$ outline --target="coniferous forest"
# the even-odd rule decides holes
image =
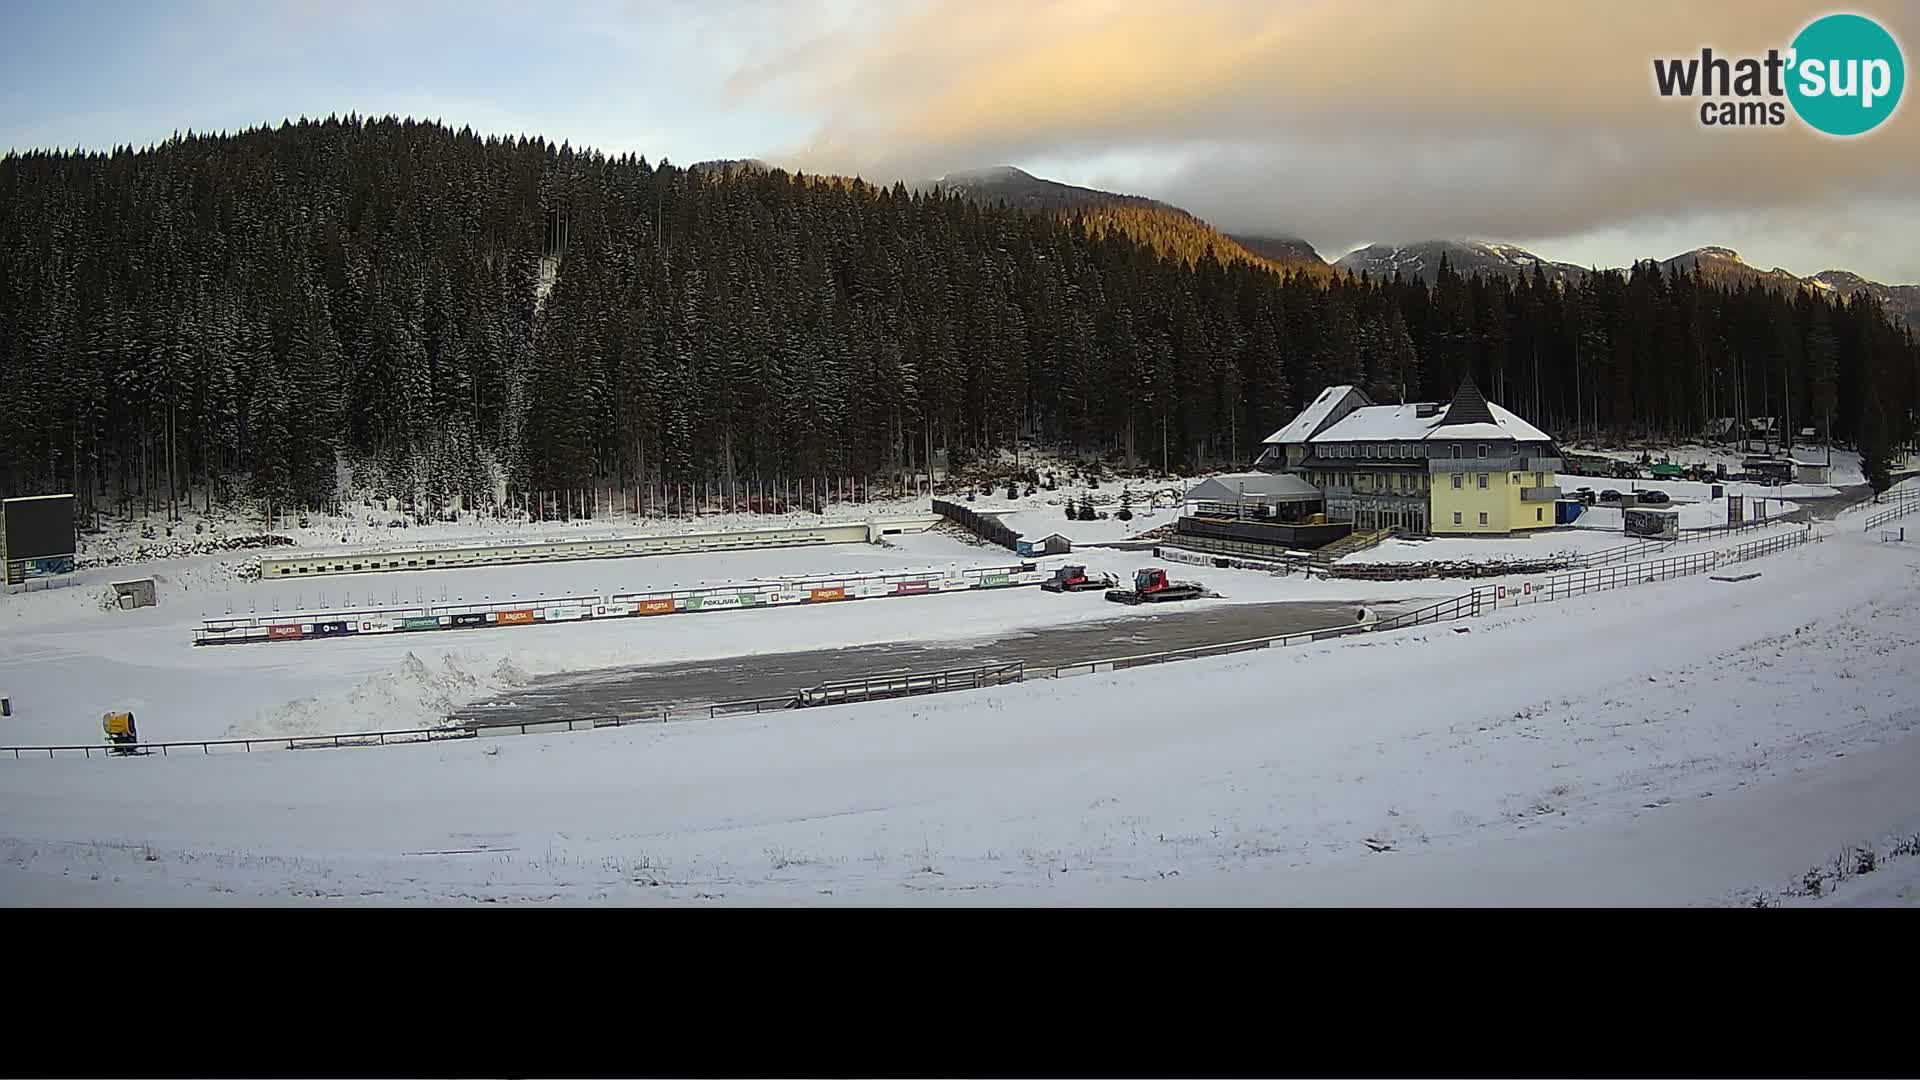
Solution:
[[[1131,238],[1125,216],[1029,215],[940,194],[754,169],[687,169],[416,122],[351,117],[215,136],[186,135],[145,150],[12,154],[0,164],[0,493],[74,491],[101,513],[250,494],[284,507],[331,502],[343,460],[436,507],[489,496],[497,468],[513,490],[742,484],[755,477],[882,477],[922,470],[930,447],[965,454],[1032,440],[1160,462],[1163,436],[1175,464],[1242,462],[1324,384],[1354,382],[1379,401],[1445,399],[1469,372],[1489,396],[1556,433],[1695,435],[1714,417],[1767,416],[1824,429],[1876,460],[1914,437],[1920,347],[1871,300],[1715,285],[1647,263],[1570,282],[1440,273],[1434,285],[1287,274],[1159,237]]]

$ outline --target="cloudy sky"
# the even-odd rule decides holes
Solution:
[[[1829,140],[1802,127],[1705,130],[1694,106],[1653,93],[1653,57],[1765,53],[1830,6],[1777,0],[1374,0],[665,0],[557,0],[553,3],[419,0],[9,0],[0,20],[0,148],[145,146],[178,130],[226,130],[333,112],[415,115],[491,133],[523,133],[677,162],[752,156],[790,167],[912,180],[993,164],[1015,164],[1048,178],[1161,197],[1235,232],[1303,235],[1331,258],[1361,244],[1460,236],[1521,243],[1552,259],[1611,266],[1713,243],[1737,248],[1751,263],[1805,274],[1841,266],[1887,282],[1920,282],[1920,116],[1911,102],[1869,137]],[[1846,8],[1880,20],[1916,58],[1920,0],[1863,0]]]

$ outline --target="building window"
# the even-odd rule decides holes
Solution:
[[[1459,490],[1463,485],[1463,474],[1457,473],[1452,473],[1452,487]]]
[[[1488,514],[1482,511],[1479,515],[1479,524],[1484,527],[1484,526],[1488,525]]]
[[[1516,473],[1512,474],[1511,481],[1512,485],[1518,486],[1521,482],[1521,478],[1520,474]]]
[[[1459,459],[1461,455],[1461,447],[1457,444],[1449,447],[1450,457],[1454,459]]]
[[[1539,487],[1545,486],[1544,473],[1536,472],[1534,486]]]
[[[1477,485],[1479,489],[1487,489],[1489,486],[1489,480],[1490,474],[1486,473],[1479,473]]]
[[[1462,513],[1456,511],[1453,515],[1453,525],[1459,525],[1462,523]]]
[[[1538,522],[1543,521],[1543,508],[1536,507],[1536,521]]]
[[[1487,444],[1478,444],[1476,457],[1484,459],[1488,456],[1487,448]]]

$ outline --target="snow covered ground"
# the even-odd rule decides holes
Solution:
[[[1636,540],[1623,534],[1619,514],[1616,509],[1613,531],[1557,529],[1511,537],[1439,537],[1423,539],[1388,539],[1373,548],[1351,554],[1338,561],[1344,564],[1454,562],[1493,563],[1554,559],[1620,548]]]
[[[1824,541],[1748,565],[1763,577],[1735,585],[1697,577],[1498,613],[1457,632],[1445,625],[1309,646],[938,697],[657,727],[390,748],[145,759],[0,762],[0,899],[30,903],[248,902],[995,903],[1738,903],[1747,889],[1786,879],[1841,846],[1920,827],[1920,708],[1911,692],[1920,650],[1920,551],[1838,531]],[[317,646],[202,650],[295,679],[335,652]],[[921,627],[941,600],[863,603],[793,616],[855,619],[883,611],[892,631]],[[49,646],[14,641],[5,679],[32,671],[29,649],[99,658],[116,644],[73,633]],[[730,615],[642,623],[662,638],[744,625]],[[103,672],[67,666],[66,680],[134,678],[141,663]],[[223,698],[233,683],[201,671],[175,675]]]
[[[195,648],[191,633],[203,615],[415,600],[474,599],[681,587],[789,575],[1012,565],[1022,561],[1005,550],[931,533],[889,537],[887,546],[856,544],[264,582],[236,581],[222,558],[204,557],[142,566],[159,581],[159,606],[130,612],[102,607],[106,582],[130,575],[122,567],[84,571],[74,587],[0,597],[0,691],[13,698],[14,716],[0,722],[0,745],[97,743],[102,712],[132,709],[146,741],[413,728],[437,723],[456,705],[496,695],[536,675],[657,662],[709,659],[836,646],[990,638],[1017,629],[1113,618],[1153,618],[1162,609],[1124,608],[1085,596],[1062,598],[1034,588],[579,624]],[[1271,577],[1257,572],[1212,570],[1195,574],[1224,596],[1181,606],[1183,611],[1211,605],[1291,600],[1380,600],[1458,594],[1458,582],[1383,585]],[[1123,577],[1152,562],[1150,554],[1089,550],[1070,559]]]

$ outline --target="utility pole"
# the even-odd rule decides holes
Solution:
[[[1167,432],[1168,428],[1166,415],[1163,411],[1162,423],[1163,435],[1163,475],[1169,475],[1170,471],[1168,467],[1169,462]]]

